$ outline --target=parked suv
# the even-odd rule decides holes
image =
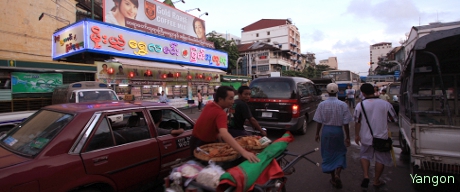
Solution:
[[[38,111],[22,123],[9,131],[0,134],[0,187],[0,191],[136,191],[147,188],[146,184],[162,183],[162,179],[170,173],[172,168],[191,158],[189,143],[194,122],[184,114],[175,108],[168,105],[150,102],[137,102],[131,103],[119,101],[109,102],[71,103],[47,106]],[[165,134],[165,130],[170,130],[180,128],[186,130],[181,134],[176,136]],[[123,117],[118,121],[112,121],[113,117]],[[158,128],[162,128],[163,135],[159,134]],[[159,118],[162,122],[153,122]],[[154,126],[159,123],[159,127]]]
[[[301,134],[305,134],[307,130],[307,123],[311,121],[321,100],[321,90],[319,90],[311,80],[305,78],[295,77],[272,77],[268,78],[259,78],[252,81],[250,85],[251,91],[251,98],[249,105],[252,114],[262,127],[274,129],[284,129],[292,131],[296,131]]]

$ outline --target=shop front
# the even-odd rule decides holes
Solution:
[[[93,64],[80,64],[61,62],[43,62],[19,60],[0,59],[0,113],[37,110],[44,106],[51,104],[51,97],[54,87],[64,84],[79,81],[90,81],[94,80],[94,74],[96,71],[96,66]]]
[[[187,100],[196,100],[197,89],[205,95],[211,98],[215,88],[220,85],[220,76],[224,74],[228,66],[227,61],[227,53],[208,48],[202,47],[171,39],[92,20],[86,19],[62,29],[54,34],[53,49],[53,59],[58,60],[74,55],[87,52],[107,55],[111,56],[110,62],[95,62],[97,69],[95,80],[110,84],[121,98],[129,91],[139,100],[145,100],[158,101],[159,95],[163,90],[167,94],[170,104],[176,107],[187,107]]]
[[[196,100],[197,90],[200,90],[206,101],[211,99],[215,89],[220,85],[220,76],[224,73],[222,70],[178,65],[163,63],[130,59],[122,58],[115,58],[116,62],[96,62],[97,70],[96,77],[96,81],[107,83],[117,92],[118,96],[122,98],[129,92],[135,96],[136,100],[144,100],[158,102],[162,91],[167,95],[170,105],[180,108],[188,106],[188,100]]]

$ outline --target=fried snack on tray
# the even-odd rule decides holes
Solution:
[[[212,144],[207,144],[199,147],[205,152],[209,153],[209,155],[199,151],[198,152],[195,148],[194,152],[194,156],[199,159],[202,160],[207,161],[212,160],[217,162],[222,161],[231,161],[237,158],[238,157],[238,153],[231,146],[226,143],[210,143]]]
[[[236,140],[243,148],[248,149],[262,149],[266,147],[268,145],[261,145],[260,141],[258,141],[262,138],[259,136],[240,136],[235,138]]]

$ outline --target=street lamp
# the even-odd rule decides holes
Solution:
[[[65,23],[70,24],[70,21],[56,16],[42,12],[38,19],[39,19],[39,22],[44,16],[45,15],[46,15],[58,21]]]
[[[206,12],[204,13],[199,15],[199,18],[202,18],[200,17],[204,15],[208,16],[208,12]]]
[[[202,11],[198,8],[194,8],[194,9],[185,10],[185,12],[189,12],[194,10],[198,10],[200,12]]]
[[[180,2],[184,3],[185,5],[185,1],[183,0],[179,0],[172,3],[174,4]]]

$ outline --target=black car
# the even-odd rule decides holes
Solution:
[[[262,127],[273,129],[283,129],[292,131],[296,131],[300,134],[305,134],[307,130],[307,123],[311,121],[321,100],[321,90],[319,90],[311,80],[305,78],[295,77],[272,77],[268,78],[259,78],[252,81],[250,85],[251,91],[251,98],[249,105],[252,114]]]

